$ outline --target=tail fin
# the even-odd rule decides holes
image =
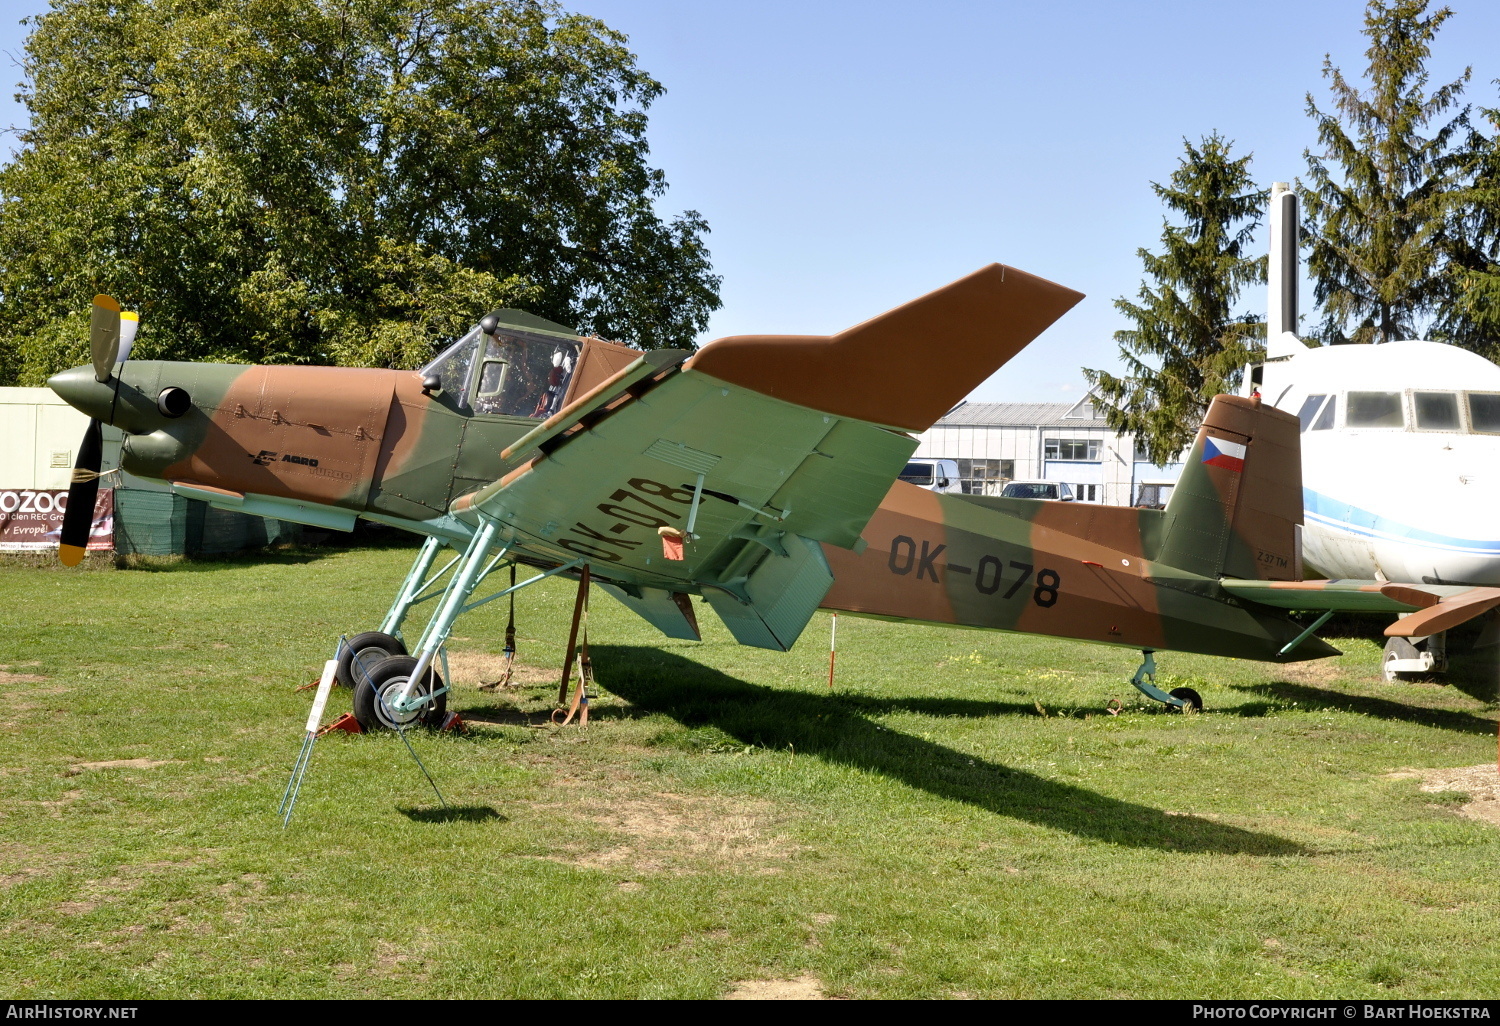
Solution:
[[[1301,578],[1300,540],[1302,513],[1299,424],[1296,417],[1255,399],[1221,395],[1214,398],[1165,511],[1164,537],[1156,560],[1173,567],[1206,577],[1224,576],[1255,580],[1296,580]]]

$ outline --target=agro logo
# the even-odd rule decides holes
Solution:
[[[268,466],[277,461],[286,462],[311,467],[318,467],[318,460],[314,458],[291,454],[281,454],[268,450],[261,450],[258,455],[250,456],[255,465]]]

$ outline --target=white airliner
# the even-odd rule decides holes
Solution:
[[[1500,586],[1500,367],[1469,351],[1430,341],[1400,341],[1377,345],[1306,346],[1292,331],[1297,319],[1297,197],[1281,182],[1272,189],[1267,362],[1246,376],[1248,390],[1258,386],[1262,399],[1301,418],[1304,503],[1303,553],[1305,565],[1331,577]],[[1386,651],[1386,674],[1443,670],[1446,662],[1442,637],[1415,645],[1393,638]]]

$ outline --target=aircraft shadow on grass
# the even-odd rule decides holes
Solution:
[[[528,712],[509,704],[493,703],[463,708],[462,715],[464,720],[491,725],[502,725],[532,727],[544,726],[553,722],[551,709]],[[633,707],[590,705],[590,722],[610,720],[626,720],[643,718],[649,711]],[[571,696],[575,684],[570,684],[569,691]]]
[[[1386,720],[1404,722],[1479,735],[1494,735],[1497,728],[1494,720],[1461,711],[1428,708],[1375,697],[1348,694],[1343,692],[1283,681],[1255,685],[1230,685],[1237,691],[1264,696],[1272,701],[1247,703],[1221,712],[1244,717],[1264,716],[1288,702],[1295,702],[1306,708],[1335,710]]]
[[[713,725],[744,743],[812,755],[837,764],[882,774],[944,799],[964,802],[994,813],[1110,843],[1180,852],[1269,855],[1306,855],[1306,849],[1292,841],[1187,815],[1174,815],[986,761],[870,722],[843,698],[763,688],[658,649],[596,646],[594,652],[602,686],[646,711],[665,713],[688,727]]]
[[[873,715],[882,715],[895,712],[908,712],[932,717],[967,718],[986,718],[1002,716],[1038,717],[1038,704],[1044,708],[1048,716],[1079,719],[1091,714],[1105,715],[1103,702],[1090,707],[1046,701],[1044,696],[1025,701],[983,701],[968,699],[908,696],[888,698],[842,694],[838,699],[849,711]],[[1139,711],[1146,715],[1175,715],[1175,710],[1148,708]]]
[[[471,806],[423,807],[409,807],[397,806],[397,810],[414,822],[431,823],[505,821],[509,819],[491,806]]]

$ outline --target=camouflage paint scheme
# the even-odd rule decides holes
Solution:
[[[167,480],[184,494],[309,523],[349,527],[357,515],[429,535],[461,549],[481,522],[497,524],[509,558],[547,569],[586,560],[596,583],[672,637],[699,637],[691,595],[701,595],[742,643],[786,650],[819,606],[875,617],[1055,635],[1124,646],[1275,660],[1311,659],[1337,651],[1312,637],[1281,653],[1303,630],[1284,614],[1287,607],[1416,609],[1464,619],[1500,602],[1496,589],[1400,589],[1297,582],[1301,509],[1297,419],[1251,400],[1218,397],[1166,511],[928,493],[895,480],[925,429],[1083,297],[1013,268],[993,266],[833,337],[745,336],[721,340],[692,355],[667,350],[643,354],[612,343],[543,330],[578,346],[578,364],[559,412],[547,419],[474,413],[463,401],[467,380],[429,392],[418,373],[300,366],[241,366],[135,361],[101,384],[89,367],[62,372],[48,384],[74,407],[127,433],[121,463],[131,473]],[[1234,469],[1204,456],[1210,437],[1238,444],[1246,456]],[[664,559],[659,529],[685,531],[694,522],[683,560]],[[171,418],[157,402],[172,387],[192,398],[186,414]],[[537,320],[521,314],[512,327],[535,332]],[[701,472],[703,496],[694,515],[693,490]]]
[[[1337,653],[1313,637],[1283,655],[1279,650],[1303,631],[1280,612],[1236,597],[1219,585],[1224,573],[1253,574],[1257,580],[1290,579],[1295,566],[1296,526],[1300,521],[1299,481],[1296,419],[1257,402],[1223,395],[1212,404],[1170,506],[1164,511],[1064,502],[936,494],[898,481],[864,533],[869,546],[862,555],[829,552],[837,581],[825,604],[839,609],[888,618],[1061,636],[1140,649],[1164,649],[1289,662]],[[1207,437],[1236,441],[1248,449],[1242,469],[1230,469],[1203,462]]]

